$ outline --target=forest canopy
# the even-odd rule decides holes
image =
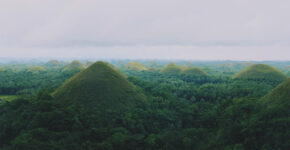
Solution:
[[[290,108],[290,83],[286,76],[288,62],[274,62],[262,64],[255,62],[197,62],[177,61],[173,63],[164,61],[140,61],[136,62],[128,61],[95,62],[87,61],[80,61],[66,62],[53,60],[48,62],[12,64],[12,63],[0,64],[0,126],[0,149],[7,150],[86,150],[94,149],[107,150],[119,149],[130,150],[142,150],[159,149],[174,150],[178,149],[189,150],[195,149],[200,150],[216,149],[221,150],[288,150],[290,146]]]

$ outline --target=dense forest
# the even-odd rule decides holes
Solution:
[[[290,82],[288,78],[290,69],[290,62],[242,62],[222,61],[218,62],[164,61],[145,61],[115,60],[107,62],[78,61],[66,62],[54,60],[47,62],[7,63],[0,64],[0,150],[112,150],[116,149],[125,150],[156,150],[193,150],[290,150]]]

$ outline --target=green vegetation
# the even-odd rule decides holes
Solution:
[[[55,68],[48,68],[44,70],[43,69],[42,67],[38,68],[33,68],[33,66],[29,66],[27,67],[22,67],[18,69],[17,70],[11,67],[9,67],[4,71],[0,71],[0,94],[3,95],[15,95],[32,94],[36,94],[40,89],[47,88],[52,88],[56,87],[60,85],[66,80],[74,75],[80,71],[76,70],[72,71],[67,71],[63,72],[61,67],[57,69]]]
[[[147,70],[147,68],[141,64],[137,62],[129,62],[129,63],[125,65],[125,70],[138,71],[142,71]]]
[[[164,73],[157,67],[149,71],[127,71],[121,72],[111,64],[103,62],[96,62],[81,72],[62,71],[63,67],[57,68],[42,63],[38,64],[5,65],[5,71],[0,72],[0,91],[2,95],[0,103],[0,150],[91,150],[95,149],[106,150],[151,150],[156,149],[163,150],[190,150],[194,149],[201,150],[288,150],[290,146],[290,98],[290,79],[273,82],[272,78],[254,79],[243,78],[233,79],[233,75],[246,67],[245,65],[225,65],[221,66],[215,62],[198,63],[176,62],[180,66],[199,66],[200,68],[187,69],[188,73],[176,65],[170,65],[179,68],[180,73]],[[46,69],[33,73],[26,70],[34,66],[40,66]],[[28,89],[35,92],[28,92],[24,95],[8,94],[22,91]],[[129,61],[121,62],[112,62],[121,68]],[[289,64],[277,62],[274,66],[282,67]],[[159,62],[153,66],[164,66],[169,62]]]
[[[44,67],[40,66],[34,66],[29,68],[28,67],[27,72],[35,73],[44,72],[46,69]]]
[[[16,99],[20,96],[14,95],[0,95],[0,100],[7,101],[11,101]]]
[[[281,81],[285,80],[287,77],[286,75],[277,69],[268,65],[262,64],[254,64],[245,69],[236,75],[235,78],[242,79],[257,79],[264,80]]]
[[[4,67],[0,67],[0,72],[3,71],[5,71],[5,68]]]
[[[172,74],[172,75],[181,73],[182,69],[182,68],[174,63],[171,63],[169,64],[163,68],[160,72],[164,74]]]

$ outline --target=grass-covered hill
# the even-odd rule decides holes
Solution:
[[[286,107],[290,110],[290,78],[289,78],[283,82],[279,85],[271,92],[264,97],[263,96],[262,101],[271,105],[275,104],[279,105],[283,107]]]
[[[196,67],[189,67],[191,68],[187,68],[183,69],[182,74],[193,76],[207,76],[208,75],[203,69]]]
[[[248,67],[237,74],[236,74],[234,78],[239,79],[260,79],[265,80],[278,81],[282,81],[286,79],[287,77],[286,75],[279,70],[275,68],[268,65],[262,64],[255,64]]]
[[[80,71],[85,69],[86,67],[84,64],[77,60],[72,61],[71,63],[64,67],[62,71]]]
[[[110,108],[118,110],[124,108],[133,107],[137,103],[145,97],[141,94],[137,93],[136,89],[125,77],[125,76],[118,71],[109,64],[104,62],[97,62],[88,68],[74,76],[66,82],[57,90],[52,94],[55,98],[63,101],[67,104],[77,104],[95,107],[102,109],[106,109]]]
[[[138,72],[141,71],[147,70],[147,68],[141,64],[137,62],[128,62],[130,63],[126,64],[124,68],[125,70],[138,71]]]
[[[174,63],[171,63],[169,64],[163,68],[162,68],[160,72],[164,74],[177,74],[181,73],[182,69],[181,67]]]

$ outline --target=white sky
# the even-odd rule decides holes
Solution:
[[[214,60],[230,59],[235,60],[290,60],[290,0],[40,0],[0,0],[0,57],[84,57],[107,58],[136,58],[175,59]]]

